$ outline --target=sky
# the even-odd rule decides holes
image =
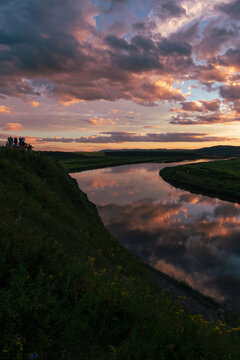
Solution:
[[[1,0],[0,5],[0,142],[4,142],[8,136],[22,136],[38,150],[95,151],[106,149],[139,148],[195,148],[218,145],[240,145],[240,44],[239,40],[240,0],[137,0]]]

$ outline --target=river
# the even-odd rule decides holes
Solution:
[[[174,187],[165,182],[159,175],[159,171],[166,166],[175,166],[179,163],[164,164],[160,163],[147,163],[121,166],[69,174],[78,181],[79,186],[88,196],[91,201],[96,204],[99,213],[105,226],[116,239],[132,253],[151,266],[179,280],[185,281],[195,289],[223,303],[230,305],[233,309],[240,310],[240,204],[233,203],[188,192]]]

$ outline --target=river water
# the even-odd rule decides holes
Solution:
[[[78,181],[79,186],[88,196],[91,201],[95,203],[104,224],[114,237],[131,252],[151,266],[168,274],[179,280],[183,280],[199,291],[229,305],[234,309],[240,310],[240,204],[233,203],[195,194],[175,188],[164,181],[159,175],[159,171],[166,166],[175,166],[179,163],[164,164],[154,163],[127,165],[109,168],[87,171],[70,175]]]

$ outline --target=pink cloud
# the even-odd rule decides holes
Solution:
[[[74,142],[79,143],[112,143],[135,142],[191,142],[200,142],[223,141],[230,140],[229,138],[225,137],[211,136],[210,134],[206,133],[150,133],[143,135],[137,135],[136,133],[128,132],[104,132],[98,135],[92,135],[88,137],[84,136],[77,138],[58,138],[60,137],[53,138],[43,138],[37,141],[42,142],[55,142],[70,143]]]
[[[21,131],[23,127],[23,125],[21,123],[5,123],[2,129],[5,131],[11,131],[9,132],[14,131],[14,132]]]

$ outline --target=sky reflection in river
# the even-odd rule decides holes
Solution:
[[[235,308],[240,308],[240,205],[190,193],[173,187],[163,181],[159,175],[159,170],[166,166],[171,166],[176,164],[142,164],[123,166],[71,174],[77,180],[81,189],[88,194],[89,199],[97,205],[99,213],[105,225],[117,240],[133,253],[152,266],[178,279],[185,280],[192,286],[207,295],[213,296],[220,301],[225,301]]]

